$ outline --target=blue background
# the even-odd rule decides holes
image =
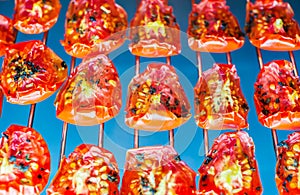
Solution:
[[[274,180],[275,174],[275,165],[276,161],[272,142],[271,131],[261,125],[258,121],[253,101],[253,95],[254,91],[253,86],[259,70],[255,49],[246,38],[245,45],[239,50],[232,53],[232,58],[241,79],[242,89],[251,109],[248,118],[250,127],[248,132],[254,141],[256,150],[256,157],[259,164],[259,169],[265,195],[278,194]],[[124,123],[124,106],[126,101],[127,87],[131,79],[134,75],[134,58],[127,49],[128,41],[122,47],[110,54],[110,57],[113,61],[119,73],[122,82],[123,98],[123,105],[119,115],[105,124],[105,138],[104,147],[113,152],[118,162],[122,176],[126,150],[133,147],[133,130],[127,127]],[[187,47],[187,41],[185,33],[187,28],[188,15],[191,10],[191,5],[189,0],[169,0],[169,4],[173,6],[177,20],[180,25],[182,33],[182,54],[172,58],[172,64],[176,69],[186,93],[192,106],[192,113],[194,112],[193,105],[193,87],[196,83],[198,78],[196,63],[195,53]],[[46,100],[38,104],[36,108],[35,118],[33,127],[41,133],[47,142],[50,149],[52,161],[52,165],[51,180],[57,169],[59,156],[62,127],[62,121],[56,119],[55,112],[55,108],[53,104],[55,97],[54,95]],[[181,158],[196,171],[202,163],[204,155],[202,130],[196,126],[192,117],[187,123],[175,130],[175,149],[181,154]],[[82,143],[88,143],[97,144],[98,126],[88,127],[77,127],[73,125],[69,125],[67,140],[66,156],[78,145]],[[64,21],[65,15],[69,1],[61,0],[62,6],[59,19],[55,26],[49,31],[48,46],[52,49],[69,64],[71,59],[65,52],[59,41],[63,39],[64,31]],[[18,124],[26,126],[30,107],[26,106],[13,105],[6,102],[4,104],[3,115],[0,119],[0,132],[4,131],[10,124]],[[140,142],[140,146],[168,144],[168,132],[155,133],[147,132],[141,132]],[[244,24],[246,1],[228,0],[228,4],[238,19],[242,29]],[[221,54],[203,54],[203,64],[204,70],[208,69],[215,62],[226,63],[225,55]],[[0,0],[0,13],[12,18],[14,2],[13,0]],[[116,0],[127,11],[129,20],[133,17],[136,9],[136,0]],[[274,59],[289,59],[287,52],[269,52],[263,51],[263,61],[267,62]],[[27,35],[19,33],[17,39],[17,43],[25,40],[42,39],[42,34],[38,35]],[[300,3],[294,0],[288,1],[294,9],[295,13],[295,19],[300,23]],[[210,146],[214,140],[213,139],[225,131],[209,131]],[[142,58],[142,63],[141,70],[143,70],[150,61],[166,61],[163,59],[152,59]],[[290,131],[278,131],[279,141],[286,139]],[[300,54],[298,50],[295,52],[296,62],[300,62]],[[77,65],[80,61],[81,60],[77,60]]]

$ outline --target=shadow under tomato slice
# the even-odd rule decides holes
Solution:
[[[199,183],[199,194],[228,194],[241,195],[248,194],[255,195],[262,194],[262,185],[260,180],[258,166],[254,154],[254,145],[253,141],[245,131],[239,131],[235,132],[231,132],[220,135],[214,142],[212,147],[200,168],[199,169],[200,176]]]
[[[11,19],[5,16],[1,15],[0,16],[0,56],[4,55],[6,50],[8,47],[10,45],[14,43],[16,38],[16,32],[13,27],[13,24]]]
[[[15,28],[21,32],[27,34],[37,34],[48,31],[57,21],[61,7],[60,0],[16,0],[15,3],[13,23]]]
[[[121,190],[121,195],[125,195],[132,194],[130,195],[151,194],[164,195],[175,194],[182,195],[187,194],[191,195],[196,194],[196,186],[195,181],[196,173],[183,162],[175,150],[170,146],[156,146],[152,147],[147,147],[135,149],[131,149],[127,151],[125,167],[125,171],[123,176]]]
[[[267,0],[263,1],[259,0],[256,0],[255,4],[250,1],[247,3],[246,18],[246,22],[245,31],[248,36],[251,43],[256,47],[267,50],[285,51],[289,51],[296,50],[300,49],[300,28],[298,23],[294,18],[294,13],[289,3],[284,2],[281,0]]]
[[[109,120],[117,115],[121,108],[121,100],[122,96],[121,91],[121,85],[117,71],[112,62],[107,56],[101,54],[86,59],[80,64],[70,76],[67,81],[57,95],[55,102],[56,110],[56,116],[60,119],[69,123],[84,126],[89,126],[102,123]]]
[[[180,35],[180,31],[179,26],[173,13],[173,8],[165,3],[165,0],[141,0],[136,13],[134,17],[131,21],[130,28],[131,26],[130,33],[131,44],[129,45],[129,49],[133,54],[138,56],[153,57],[160,57],[176,55],[181,52]]]
[[[190,105],[173,67],[165,64],[153,64],[148,65],[146,71],[134,77],[129,85],[126,109],[126,115],[125,122],[130,127],[145,130],[169,130],[177,127],[186,122],[191,117],[190,110]]]
[[[69,4],[68,10],[66,15],[64,40],[61,42],[68,54],[75,57],[82,58],[84,57],[95,47],[98,51],[106,54],[114,50],[124,43],[127,26],[127,12],[113,0],[71,0]]]
[[[260,72],[254,85],[255,90],[254,97],[254,101],[259,121],[265,126],[269,128],[275,129],[288,130],[295,130],[299,129],[300,125],[299,119],[300,115],[300,100],[298,97],[300,93],[300,83],[299,78],[295,75],[293,66],[291,62],[284,60],[276,60],[268,63],[264,65]]]
[[[62,194],[69,195],[80,195],[84,194],[103,195],[103,194],[110,195],[119,195],[118,186],[120,180],[118,167],[115,159],[112,153],[102,148],[93,145],[85,144],[81,144],[70,154],[68,158],[64,158],[61,163],[60,167],[50,185],[47,190],[47,194],[50,195]]]
[[[24,194],[37,195],[42,192],[48,181],[50,173],[50,154],[46,143],[42,136],[36,131],[34,129],[16,125],[11,125],[4,133],[3,131],[0,146],[0,194]]]
[[[195,107],[195,119],[198,126],[205,129],[221,130],[230,129],[240,129],[248,127],[247,117],[249,109],[248,104],[242,92],[240,83],[240,79],[237,73],[234,65],[224,64],[214,64],[212,68],[204,72],[200,78],[194,89],[194,93],[195,99],[194,103]]]
[[[242,31],[236,18],[229,9],[229,6],[226,5],[226,0],[204,0],[198,4],[194,4],[191,12],[189,16],[189,22],[187,34],[189,35],[188,43],[191,48],[196,51],[209,52],[228,52],[239,49],[243,46],[244,42],[244,35]]]
[[[40,41],[29,41],[27,42],[23,42],[11,45],[6,52],[0,75],[0,85],[6,97],[8,102],[21,105],[32,104],[42,101],[52,95],[63,83],[67,76],[67,64],[49,48]]]
[[[299,165],[300,149],[300,132],[296,132],[289,135],[287,140],[283,141],[278,144],[278,157],[276,167],[276,173],[275,180],[277,185],[278,191],[280,195],[299,194],[300,192],[300,175],[299,171],[300,167]]]

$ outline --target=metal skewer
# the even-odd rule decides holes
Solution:
[[[168,133],[169,133],[169,142],[172,147],[174,147],[174,141],[175,143],[174,138],[174,129],[170,129]],[[169,55],[167,58],[166,56],[166,61],[167,65],[171,66],[171,58]]]
[[[30,128],[32,128],[34,119],[35,113],[36,104],[31,104],[30,109],[28,120],[28,122],[27,126]],[[43,36],[42,41],[46,46],[47,42],[48,36],[48,31],[44,32]]]
[[[276,130],[277,129],[271,129],[273,142],[273,143],[274,150],[277,158],[278,155],[277,145],[278,143],[278,136]],[[262,54],[260,48],[257,48],[256,46],[256,51],[259,64],[261,70],[263,67],[263,63]]]
[[[66,144],[66,140],[68,128],[68,123],[66,122],[63,123],[62,134],[61,142],[60,153],[59,164],[58,164],[60,167],[60,163],[65,153]],[[71,58],[70,72],[71,74],[74,70],[75,65],[76,61],[76,58],[74,57]]]
[[[139,146],[139,131],[138,129],[134,129],[134,148],[138,148]],[[140,71],[140,58],[139,56],[135,56],[135,74],[138,75],[139,75]]]

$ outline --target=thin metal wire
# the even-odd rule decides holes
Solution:
[[[61,161],[64,156],[65,152],[66,145],[66,141],[68,128],[68,124],[69,123],[65,122],[63,124],[62,132],[61,143],[60,152],[60,156],[58,165],[60,166]],[[76,58],[74,57],[71,58],[70,72],[71,74],[74,70],[75,65],[76,61]]]
[[[278,153],[277,148],[278,138],[277,134],[276,129],[273,129],[271,130],[272,132],[273,145],[276,156],[277,158]],[[256,46],[256,50],[258,61],[260,68],[261,70],[263,67],[263,63],[262,54],[260,48],[257,48]]]
[[[289,52],[289,56],[294,68],[295,77],[296,75],[298,78],[298,72],[295,59],[293,51],[289,51],[288,54]]]
[[[104,139],[104,123],[101,123],[99,126],[99,133],[98,146],[102,148],[103,147]]]
[[[138,148],[139,146],[139,131],[138,129],[134,129],[134,148]],[[140,72],[140,58],[139,56],[135,56],[135,73],[137,76]]]
[[[175,142],[174,135],[174,129],[170,129],[168,133],[169,133],[169,140],[170,146],[174,147]],[[167,55],[166,60],[167,65],[171,66],[171,58],[172,57],[168,56]]]
[[[231,53],[229,52],[226,53],[227,63],[231,65],[232,63]]]
[[[208,134],[208,129],[203,129],[203,137],[205,146],[204,147],[205,151],[205,155],[207,155],[209,150],[209,143],[208,139],[209,141]],[[199,79],[201,78],[202,74],[202,63],[201,54],[200,52],[196,52],[197,63],[198,69],[198,73]]]
[[[35,114],[36,104],[31,104],[30,109],[28,120],[28,124],[26,125],[30,128],[32,128]],[[48,36],[48,31],[44,32],[43,36],[42,41],[46,46],[47,42]]]

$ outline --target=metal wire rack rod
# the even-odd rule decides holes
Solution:
[[[99,135],[98,142],[98,146],[102,148],[104,144],[104,123],[101,123],[99,126],[99,133],[98,137]]]
[[[208,139],[209,141],[208,134],[208,129],[203,129],[203,136],[204,142],[205,146],[204,144],[205,155],[207,155],[209,150],[209,143]],[[198,76],[199,76],[198,78],[200,79],[202,75],[202,63],[201,54],[200,52],[196,52],[196,56],[198,69]]]
[[[174,129],[172,129],[168,131],[169,135],[169,140],[170,146],[174,147],[175,140],[174,137]],[[171,58],[169,55],[167,58],[166,56],[166,61],[167,65],[171,66]]]
[[[60,152],[60,156],[58,165],[60,166],[61,161],[65,153],[66,143],[67,134],[68,128],[68,124],[69,123],[65,122],[63,124],[62,132],[61,143]],[[71,74],[74,70],[75,65],[76,61],[76,58],[74,57],[71,58],[70,72]]]
[[[229,52],[227,52],[226,55],[227,63],[231,65],[232,63],[231,53]]]
[[[32,128],[34,119],[35,113],[36,104],[31,104],[30,109],[28,120],[28,122],[27,126],[31,128]],[[48,36],[48,31],[44,32],[43,36],[42,41],[46,46],[47,42]]]
[[[140,71],[140,56],[135,56],[135,75],[139,75]],[[134,129],[134,148],[138,148],[139,146],[139,131],[138,129]]]
[[[298,72],[295,59],[293,51],[289,51],[288,54],[289,52],[289,56],[291,61],[293,65],[295,76],[299,77],[298,76]]]
[[[277,158],[278,155],[277,145],[278,143],[278,136],[276,130],[277,129],[271,129],[273,142],[273,143],[274,150]],[[260,49],[256,47],[256,51],[259,64],[261,70],[263,67],[263,63],[262,54]]]

